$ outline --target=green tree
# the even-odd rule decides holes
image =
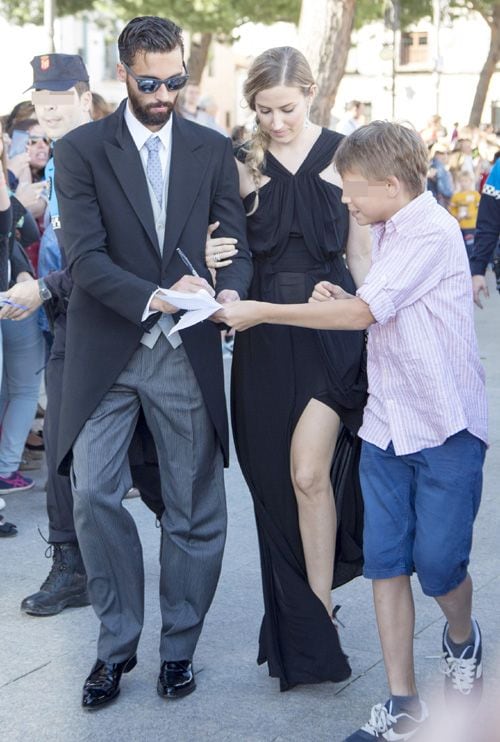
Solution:
[[[313,3],[308,0],[303,0],[299,26],[299,33],[318,84],[318,94],[314,101],[311,112],[312,119],[323,126],[329,126],[331,108],[333,107],[340,82],[344,74],[351,42],[352,31],[368,23],[385,18],[386,22],[396,23],[399,28],[404,28],[423,17],[431,15],[432,9],[432,0],[366,0],[317,0]]]
[[[139,15],[157,15],[173,19],[192,34],[191,55],[188,61],[191,77],[195,82],[199,82],[207,59],[211,42],[214,37],[229,42],[233,37],[236,29],[244,23],[249,21],[266,23],[281,21],[297,22],[300,8],[300,0],[55,0],[57,6],[56,15],[61,16],[77,13],[81,11],[101,11],[105,16],[126,20]],[[0,14],[19,24],[30,23],[43,23],[43,0],[0,0]]]

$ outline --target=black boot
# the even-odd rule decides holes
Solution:
[[[48,576],[38,592],[25,598],[21,604],[21,610],[29,615],[40,616],[49,616],[59,614],[65,607],[76,607],[89,605],[90,601],[87,590],[87,579],[78,544],[71,542],[65,543],[55,543],[51,545],[53,562]]]

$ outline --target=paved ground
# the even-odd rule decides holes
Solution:
[[[204,629],[195,660],[198,688],[194,695],[172,704],[158,698],[155,687],[159,663],[157,646],[160,621],[157,598],[159,532],[148,510],[136,499],[126,503],[139,525],[145,553],[147,618],[139,650],[139,666],[122,681],[122,694],[115,704],[92,715],[80,710],[81,685],[95,658],[97,623],[91,608],[69,610],[54,618],[30,618],[19,613],[20,600],[43,582],[49,567],[37,527],[46,532],[42,470],[37,475],[37,488],[32,492],[7,496],[7,516],[20,527],[18,537],[0,542],[2,573],[0,612],[0,739],[10,742],[45,742],[164,739],[170,742],[206,741],[235,742],[307,741],[339,742],[363,721],[372,704],[385,699],[387,692],[371,602],[370,584],[361,578],[336,592],[336,601],[342,603],[342,643],[353,668],[352,678],[346,684],[299,687],[282,695],[275,680],[268,678],[265,668],[256,666],[257,636],[262,610],[258,555],[251,502],[234,456],[226,478],[229,512],[229,534],[220,586]],[[483,361],[487,371],[491,414],[491,448],[487,458],[483,503],[477,523],[473,560],[476,612],[481,622],[487,654],[485,659],[486,699],[493,709],[500,690],[499,662],[495,656],[499,633],[500,578],[499,539],[500,505],[497,486],[500,476],[500,296],[494,291],[484,311],[476,314]],[[417,618],[415,641],[417,672],[423,694],[436,709],[442,696],[438,660],[427,657],[438,654],[443,623],[437,607],[416,588]],[[433,740],[440,742],[466,740],[460,734],[439,732]],[[483,732],[476,742],[496,742],[500,735]]]

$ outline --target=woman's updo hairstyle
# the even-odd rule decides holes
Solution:
[[[255,111],[255,99],[258,93],[267,89],[282,85],[301,89],[304,95],[308,95],[315,82],[309,65],[304,55],[298,50],[293,47],[285,46],[268,49],[256,57],[249,70],[242,90],[247,104],[251,110]],[[270,138],[261,128],[256,116],[254,131],[245,149],[246,155],[245,162],[251,173],[255,184],[257,195],[261,175],[265,160],[265,154],[269,145]],[[258,206],[256,202],[252,211]]]

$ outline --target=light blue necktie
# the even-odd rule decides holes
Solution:
[[[159,154],[159,149],[161,145],[161,139],[157,136],[152,136],[144,143],[148,151],[147,167],[146,171],[149,182],[152,187],[157,199],[160,208],[162,207],[164,184],[164,182]]]

